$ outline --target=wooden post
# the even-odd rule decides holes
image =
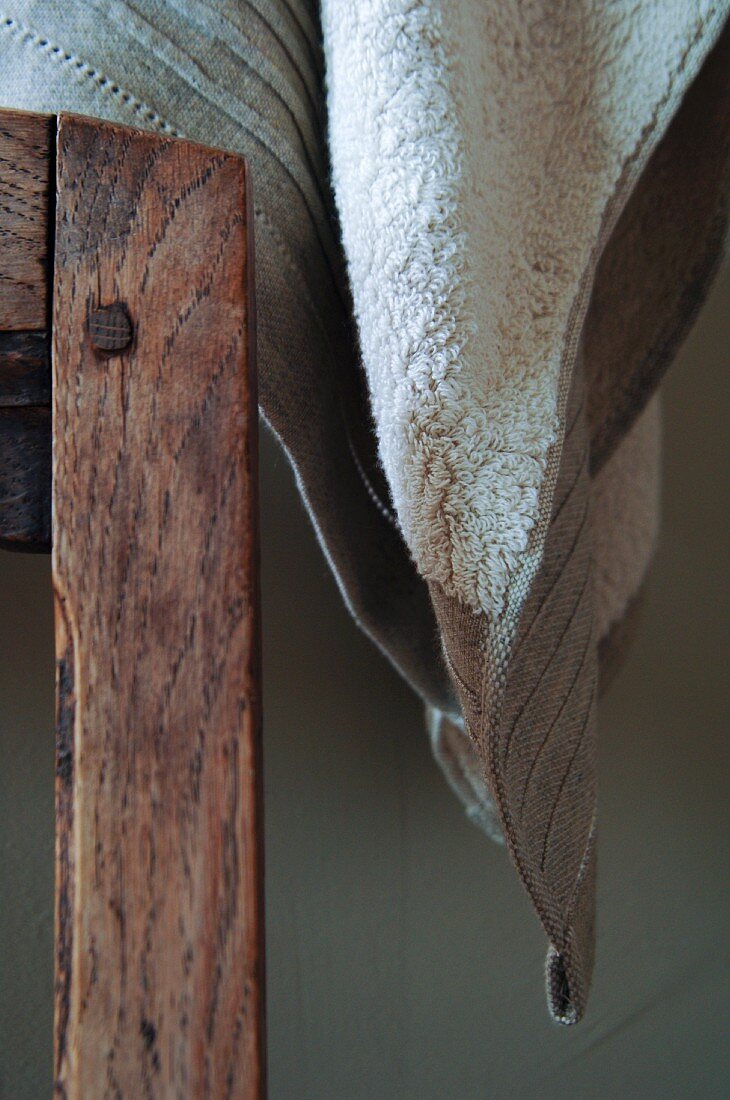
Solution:
[[[74,1100],[102,1097],[259,1098],[264,1095],[263,928],[256,455],[250,220],[245,166],[239,157],[74,116],[58,119],[53,303],[53,558],[58,660],[57,726],[56,1093]],[[47,546],[50,493],[40,450],[50,450],[48,360],[49,177],[56,120],[0,112],[0,192],[0,539],[13,546]],[[24,488],[25,507],[18,509],[17,484]]]
[[[61,116],[58,129],[53,344],[53,557],[58,659],[58,936],[56,1070],[59,1093],[75,1100],[93,1097],[258,1098],[264,1092],[260,716],[258,625],[256,419],[251,301],[251,234],[245,165],[235,156],[87,120]]]

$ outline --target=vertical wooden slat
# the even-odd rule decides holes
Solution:
[[[56,122],[52,117],[4,110],[0,112],[0,549],[41,550],[50,549],[50,369],[47,331],[50,270],[49,262],[53,149]]]
[[[54,524],[53,562],[58,656],[56,1093],[77,1100],[100,1097],[258,1098],[264,1093],[260,712],[258,629],[256,417],[250,296],[251,260],[245,167],[241,159],[192,145],[73,117],[59,117],[53,342]],[[125,342],[124,317],[131,323],[131,341],[121,350],[103,350],[99,344]]]
[[[51,151],[55,120],[50,116],[3,110],[0,114],[0,324],[0,330],[18,330],[38,331],[46,328],[48,317],[49,195],[52,171]]]
[[[49,407],[20,406],[0,407],[0,549],[28,551],[48,551],[51,541],[51,411]]]

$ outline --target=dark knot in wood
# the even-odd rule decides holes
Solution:
[[[131,342],[133,334],[133,326],[125,306],[121,302],[90,309],[88,320],[88,330],[92,345],[98,350],[107,351],[120,351],[126,348]]]

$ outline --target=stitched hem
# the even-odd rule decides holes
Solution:
[[[46,56],[48,60],[62,66],[69,66],[77,79],[95,84],[99,92],[114,99],[135,118],[170,136],[179,137],[183,136],[155,111],[118,83],[76,55],[71,53],[19,21],[0,12],[0,31],[12,38],[18,39],[21,44],[27,43],[39,52]]]

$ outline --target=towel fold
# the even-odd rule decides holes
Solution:
[[[249,158],[254,182],[261,409],[288,454],[321,544],[353,616],[427,704],[434,753],[475,821],[506,842],[548,937],[547,995],[555,1019],[573,1023],[585,1009],[594,954],[595,810],[595,719],[599,669],[616,666],[657,533],[660,413],[655,388],[703,299],[720,254],[726,215],[728,144],[728,40],[721,32],[728,4],[709,0],[649,0],[641,5],[565,0],[323,0],[321,27],[315,0],[152,0],[142,9],[123,0],[3,0],[0,4],[0,103],[32,110],[71,110],[230,148]]]

